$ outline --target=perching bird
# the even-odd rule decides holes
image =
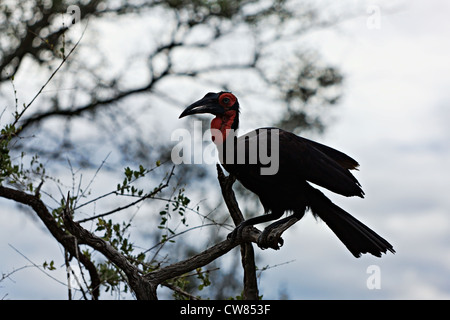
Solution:
[[[359,257],[366,252],[379,257],[388,250],[395,253],[392,245],[372,230],[332,202],[320,191],[312,186],[310,182],[344,196],[358,196],[363,198],[364,194],[359,183],[349,170],[356,169],[359,165],[354,159],[337,150],[277,128],[261,128],[240,137],[235,136],[239,123],[239,101],[231,92],[207,93],[203,98],[187,107],[179,118],[194,114],[209,113],[216,116],[211,122],[212,138],[219,150],[220,159],[224,168],[241,182],[243,186],[258,195],[266,214],[246,220],[239,225],[231,235],[235,237],[244,227],[278,219],[287,211],[291,211],[296,219],[301,219],[308,208],[316,218],[318,217],[325,222],[355,257]],[[286,221],[286,217],[266,227],[265,232]]]

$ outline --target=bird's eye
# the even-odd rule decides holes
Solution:
[[[236,97],[233,94],[229,93],[223,93],[220,97],[219,99],[219,103],[224,107],[230,107],[234,105],[236,101]]]

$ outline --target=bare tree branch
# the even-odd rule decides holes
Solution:
[[[258,238],[258,233],[253,229],[247,229],[239,241],[235,241],[225,240],[188,259],[173,264],[143,276],[137,267],[127,260],[127,258],[106,241],[83,228],[80,224],[72,220],[70,208],[67,206],[63,213],[63,220],[67,230],[81,242],[90,246],[97,251],[101,252],[105,256],[126,274],[130,286],[138,299],[151,300],[157,299],[156,290],[157,286],[165,281],[189,272],[206,265],[225,254],[238,245],[244,242],[256,242]]]
[[[79,260],[88,271],[90,276],[91,282],[92,298],[96,300],[99,296],[100,279],[95,265],[89,258],[82,254],[78,255],[78,249],[74,237],[68,234],[59,226],[54,218],[40,198],[39,196],[27,194],[26,192],[21,191],[2,186],[0,186],[0,197],[6,198],[31,207],[36,213],[55,239],[67,249],[71,255],[71,256],[79,258]]]
[[[86,268],[90,273],[93,299],[98,299],[100,280],[94,264],[84,255],[79,253],[78,244],[86,244],[101,253],[126,274],[128,283],[138,299],[151,300],[157,299],[156,288],[161,284],[170,279],[177,277],[204,266],[224,255],[237,246],[241,245],[242,262],[244,267],[244,299],[258,299],[258,292],[256,280],[256,269],[254,263],[254,254],[251,242],[257,243],[261,233],[258,229],[251,227],[244,228],[241,237],[232,240],[227,239],[213,246],[194,256],[144,275],[141,270],[108,242],[85,229],[77,222],[73,221],[73,212],[70,206],[70,197],[66,201],[66,206],[62,214],[65,230],[60,227],[45,205],[39,197],[22,191],[0,186],[0,196],[30,206],[34,210],[50,232],[69,252],[72,256],[77,258]],[[231,188],[235,177],[225,177],[219,165],[218,172],[224,198],[235,223],[242,221],[243,218]],[[288,227],[270,230],[269,237],[278,243],[282,234]],[[276,232],[272,235],[272,231]]]
[[[141,276],[139,269],[134,265],[122,254],[108,242],[96,236],[82,227],[79,223],[73,221],[72,217],[72,213],[67,200],[65,209],[62,216],[65,226],[69,232],[79,240],[79,241],[88,245],[97,251],[101,252],[106,257],[125,273],[129,284],[139,300],[153,300],[157,299],[156,292],[156,286]]]
[[[245,300],[258,300],[259,296],[257,281],[255,260],[253,247],[251,243],[243,243],[241,246],[241,259],[244,272],[244,285],[243,296]],[[218,178],[222,193],[224,199],[235,225],[237,226],[245,220],[240,210],[232,188],[233,183],[235,182],[236,178],[231,175],[226,178],[219,164],[216,165],[218,174]]]

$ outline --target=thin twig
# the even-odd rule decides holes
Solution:
[[[36,267],[33,265],[27,265],[17,268],[10,272],[5,274],[2,274],[1,279],[0,277],[0,282],[8,278],[15,273],[24,269],[32,267]],[[16,282],[14,280],[10,279],[12,282]]]
[[[171,171],[165,183],[157,188],[155,189],[151,192],[139,198],[139,199],[124,206],[116,208],[107,212],[103,213],[87,218],[75,221],[78,223],[82,223],[104,217],[131,207],[147,199],[151,198],[167,187],[169,186],[169,184],[170,180],[173,175],[173,172],[175,168],[175,166],[173,166]]]
[[[109,157],[111,153],[110,151],[97,169],[92,178],[89,182],[85,189],[81,195],[80,198],[85,196],[85,193],[90,187],[98,174],[103,167]],[[78,196],[77,194],[77,198],[78,200]],[[76,205],[76,202],[75,203]]]
[[[164,283],[161,285],[165,286],[170,289],[182,295],[187,297],[190,300],[201,300],[201,299],[195,296],[194,296],[178,287],[173,285],[169,283]]]
[[[42,92],[49,83],[64,64],[78,46],[82,39],[86,30],[87,30],[88,23],[86,23],[86,25],[80,37],[73,47],[69,52],[67,56],[66,55],[58,66],[53,72],[44,84],[35,95],[32,99],[23,109],[19,114],[16,114],[15,120],[13,123],[14,126],[23,115],[26,111],[33,103]],[[17,135],[21,130],[22,129],[18,129],[16,133]]]
[[[74,211],[80,209],[80,208],[90,204],[108,196],[113,195],[119,195],[118,191],[114,189],[114,191],[109,192],[98,197],[88,201],[78,206],[74,206]],[[164,161],[166,162],[163,162],[159,165],[145,171],[145,175],[153,171],[157,168],[166,163],[168,161]],[[133,179],[128,183],[133,183],[142,177],[140,175],[139,177]],[[122,196],[127,196],[138,197],[134,195],[119,194]],[[170,175],[172,175],[174,170],[175,166],[173,166]],[[106,160],[106,159],[102,162],[101,166],[103,166],[103,162],[107,161]],[[99,170],[101,169],[99,167],[96,173],[96,175]]]
[[[161,241],[156,244],[150,248],[142,252],[145,253],[146,253],[156,248],[162,244],[169,241],[176,237],[188,232],[192,231],[196,229],[205,227],[210,226],[217,226],[217,224],[215,223],[211,223],[209,224],[205,224],[189,228],[183,231],[168,237],[163,241]]]
[[[14,246],[10,244],[8,244],[10,247],[25,259],[29,262],[40,271],[50,278],[63,285],[66,286],[66,284],[58,279],[54,277],[45,271],[38,265],[32,261],[17,249]]]

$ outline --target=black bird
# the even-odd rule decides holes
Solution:
[[[318,217],[325,222],[356,258],[366,253],[379,257],[388,250],[395,253],[392,245],[372,230],[332,202],[320,191],[312,186],[310,182],[342,195],[364,197],[364,193],[359,183],[349,170],[356,169],[359,165],[355,160],[343,153],[327,146],[301,137],[278,128],[261,128],[240,137],[235,137],[239,122],[239,101],[231,92],[207,93],[203,98],[187,107],[179,118],[194,114],[209,113],[216,116],[211,122],[212,138],[219,150],[220,161],[225,169],[232,174],[248,189],[258,195],[266,214],[245,220],[230,234],[235,237],[244,227],[278,219],[287,211],[291,211],[296,218],[301,219],[308,208],[316,218]],[[290,218],[289,216],[270,225],[264,230],[269,230]],[[265,153],[273,160],[269,165],[267,160],[260,157]],[[242,151],[244,151],[244,158],[239,158]],[[258,156],[255,162],[254,154]]]

